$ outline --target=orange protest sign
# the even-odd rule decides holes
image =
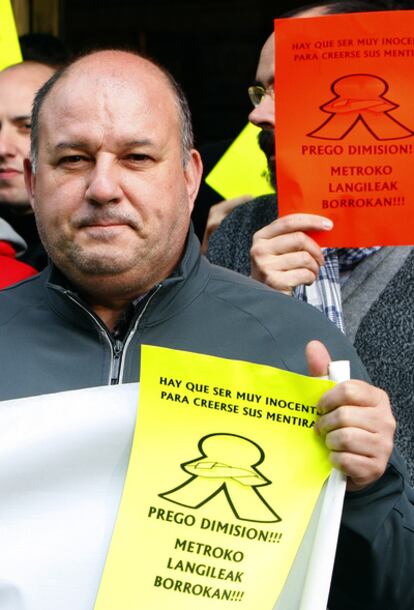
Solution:
[[[414,89],[412,66],[414,55],[414,10],[388,12],[347,14],[301,19],[275,19],[276,59],[275,83],[276,99],[276,159],[280,214],[306,212],[327,216],[335,222],[333,231],[313,235],[321,246],[352,247],[383,245],[414,245],[414,190],[412,182],[412,169],[414,149],[414,115],[412,108]]]

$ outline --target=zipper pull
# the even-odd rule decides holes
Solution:
[[[111,381],[111,385],[115,385],[119,383],[119,375],[120,371],[121,357],[123,349],[123,343],[118,339],[116,339],[113,348],[112,370]]]

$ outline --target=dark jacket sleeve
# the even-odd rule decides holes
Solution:
[[[337,552],[329,601],[329,610],[414,610],[414,491],[407,485],[404,466],[398,453],[394,450],[386,472],[375,484],[360,492],[346,494]]]

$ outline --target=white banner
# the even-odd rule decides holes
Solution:
[[[139,384],[94,388],[4,402],[0,405],[0,610],[93,610],[120,500],[128,463],[135,422]],[[283,591],[274,610],[321,610],[321,599],[326,603],[344,492],[344,481],[338,480],[338,473],[334,473],[322,491],[304,539]]]
[[[89,610],[93,608],[124,482],[134,427],[138,394],[138,383],[67,392],[0,403],[0,610]]]

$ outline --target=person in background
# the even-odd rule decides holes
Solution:
[[[23,169],[23,159],[29,155],[31,123],[30,118],[32,105],[35,93],[60,65],[66,62],[69,56],[63,44],[56,37],[46,34],[28,34],[19,38],[24,62],[7,68],[0,72],[0,217],[10,225],[16,233],[22,237],[28,246],[19,256],[19,260],[38,270],[43,269],[47,263],[47,257],[39,237],[33,213],[24,184]]]
[[[328,218],[309,214],[292,214],[278,218],[277,201],[274,196],[264,196],[237,208],[210,237],[208,255],[210,261],[252,277],[279,291],[312,304],[343,330],[354,344],[374,383],[388,392],[398,423],[396,443],[406,460],[411,482],[414,483],[414,381],[410,373],[414,359],[414,318],[413,314],[414,292],[414,250],[410,247],[403,247],[322,249],[307,233],[313,230],[329,230],[333,224]],[[275,117],[273,92],[274,74],[274,36],[272,33],[262,49],[256,75],[257,84],[249,89],[254,107],[248,119],[262,129],[259,140],[268,160],[270,175],[275,182],[275,156],[274,139]],[[308,17],[335,14],[384,10],[381,4],[357,0],[325,3],[296,10],[290,17]]]

